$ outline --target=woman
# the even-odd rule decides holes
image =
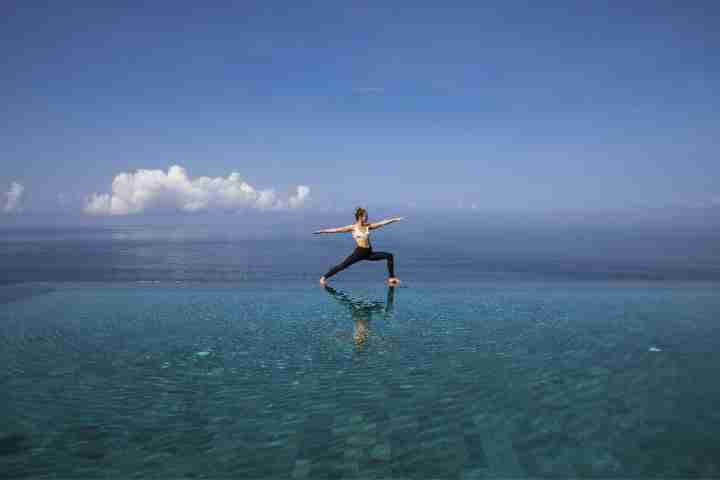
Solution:
[[[386,252],[373,252],[369,237],[369,231],[400,220],[404,217],[398,217],[371,224],[367,223],[368,219],[367,211],[361,207],[357,207],[355,214],[356,221],[354,224],[336,228],[320,230],[313,232],[314,234],[327,233],[332,233],[351,232],[357,244],[356,249],[341,263],[330,269],[325,275],[320,278],[320,284],[325,285],[328,279],[340,271],[361,260],[369,260],[374,261],[387,260],[387,265],[389,276],[388,283],[391,285],[397,285],[401,281],[395,276],[394,267],[394,259],[393,254]]]

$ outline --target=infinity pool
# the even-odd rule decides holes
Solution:
[[[405,283],[394,289],[377,282],[347,282],[327,290],[314,282],[286,281],[213,284],[165,282],[117,283],[34,283],[0,287],[0,470],[8,477],[59,478],[101,477],[289,478],[453,478],[587,476],[715,477],[720,471],[720,287],[713,283],[510,281]]]

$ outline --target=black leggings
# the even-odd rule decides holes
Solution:
[[[393,254],[386,252],[373,252],[371,248],[366,248],[358,246],[343,262],[331,268],[324,276],[326,279],[334,275],[340,271],[359,261],[364,260],[377,261],[387,259],[387,266],[390,277],[394,277],[394,261]]]

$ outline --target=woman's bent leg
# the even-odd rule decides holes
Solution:
[[[387,260],[387,267],[390,278],[395,277],[394,266],[394,257],[392,253],[386,252],[373,252],[368,258],[368,260],[375,261],[383,260]]]
[[[343,262],[333,267],[323,276],[327,279],[344,269],[357,262],[365,258],[365,254],[361,250],[357,249],[352,253],[348,256]]]

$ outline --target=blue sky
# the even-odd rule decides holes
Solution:
[[[11,214],[22,215],[37,212],[82,213],[90,193],[107,194],[109,212],[113,177],[143,169],[168,171],[171,165],[183,166],[190,182],[196,177],[227,178],[233,172],[258,191],[273,190],[279,202],[288,203],[299,184],[310,188],[303,209],[352,209],[358,204],[396,207],[400,214],[411,208],[473,208],[485,211],[552,212],[566,209],[593,211],[720,203],[720,162],[718,158],[720,86],[720,8],[716,2],[442,2],[314,2],[308,6],[287,2],[129,2],[110,8],[89,2],[33,6],[33,2],[3,2],[0,19],[0,50],[5,61],[1,77],[0,191],[10,193],[14,182],[22,186],[22,197]],[[135,213],[179,206],[162,198]],[[222,197],[198,206],[200,214],[221,205]]]

